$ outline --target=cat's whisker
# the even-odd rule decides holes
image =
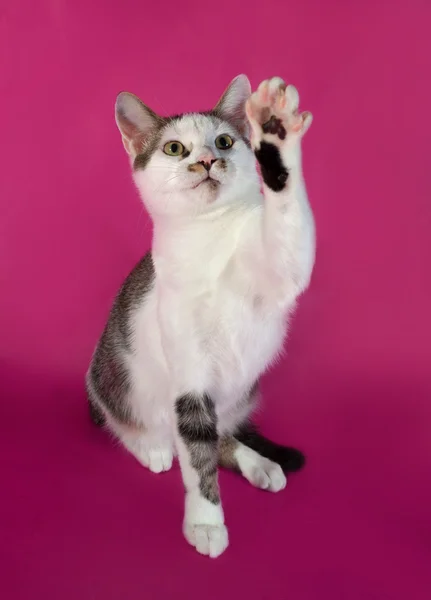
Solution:
[[[161,191],[162,187],[166,186],[167,185],[176,179],[177,179],[183,176],[183,174],[181,173],[179,173],[161,183],[159,187],[154,190],[152,190],[156,193],[160,191]]]

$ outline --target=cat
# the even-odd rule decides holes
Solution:
[[[296,88],[277,77],[262,82],[253,94],[247,77],[241,74],[232,81],[213,110],[161,118],[132,94],[121,92],[116,101],[116,120],[132,169],[134,181],[154,224],[152,249],[129,274],[117,297],[87,373],[86,383],[91,415],[95,423],[106,426],[141,463],[155,473],[169,470],[177,454],[186,491],[183,530],[186,539],[201,554],[217,557],[228,547],[228,535],[219,492],[217,465],[238,471],[254,486],[277,493],[286,486],[286,472],[299,470],[305,461],[302,452],[273,443],[261,436],[249,419],[258,400],[258,379],[281,353],[289,319],[299,295],[308,287],[315,259],[315,227],[301,169],[301,139],[313,121],[310,112],[298,113],[299,98]]]

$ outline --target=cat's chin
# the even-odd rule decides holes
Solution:
[[[218,198],[221,185],[221,182],[215,179],[208,177],[192,187],[191,190],[196,192],[202,201],[203,201],[207,204],[212,204]]]

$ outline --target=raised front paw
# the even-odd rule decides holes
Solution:
[[[287,184],[290,171],[299,165],[300,156],[299,147],[299,142],[313,120],[310,112],[298,113],[299,96],[295,87],[291,85],[287,86],[282,79],[275,77],[260,84],[257,91],[252,94],[246,104],[246,112],[252,129],[252,144],[254,148],[256,157],[260,165],[263,181],[270,190],[278,193],[284,190]]]
[[[246,111],[252,130],[252,143],[255,148],[259,148],[262,141],[274,144],[279,147],[302,137],[312,123],[312,115],[308,112],[298,113],[299,95],[294,85],[288,85],[278,76],[261,83],[256,91],[251,95],[246,104]]]

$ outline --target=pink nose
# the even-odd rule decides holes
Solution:
[[[215,161],[216,160],[214,155],[209,151],[202,153],[198,158],[196,162],[202,164],[205,168],[205,169],[209,171],[211,167],[211,166]]]

